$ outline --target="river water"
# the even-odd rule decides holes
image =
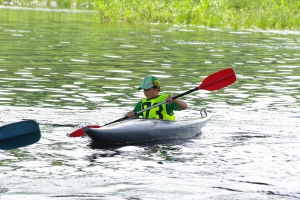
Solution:
[[[0,125],[27,119],[35,119],[40,125],[42,137],[39,142],[22,148],[6,151],[0,150],[0,200],[23,199],[205,199],[300,199],[300,135],[300,32],[295,31],[225,30],[202,27],[190,27],[175,25],[110,23],[99,23],[97,12],[53,9],[33,9],[1,6],[0,11],[0,74]],[[176,95],[198,86],[208,75],[228,67],[234,68],[237,78],[236,83],[221,90],[212,92],[200,90],[183,97],[190,109],[176,113],[178,120],[197,115],[200,108],[206,108],[212,119],[202,130],[201,135],[190,139],[106,148],[94,148],[88,138],[69,138],[67,134],[87,124],[104,124],[120,118],[133,107],[138,100],[143,97],[143,93],[136,90],[144,77],[151,74],[160,78],[163,92]]]

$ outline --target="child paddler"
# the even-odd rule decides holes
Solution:
[[[139,90],[143,89],[144,90],[144,94],[146,98],[144,98],[137,103],[134,109],[126,114],[129,118],[139,118],[137,117],[141,116],[144,118],[152,118],[168,120],[175,120],[175,116],[173,111],[185,110],[188,106],[184,101],[177,99],[173,100],[172,96],[168,94],[159,94],[160,90],[160,83],[158,79],[154,76],[148,76],[143,79],[142,84],[138,89]],[[146,108],[158,103],[165,101],[166,99],[166,104],[162,104],[142,113],[135,117],[135,113]]]

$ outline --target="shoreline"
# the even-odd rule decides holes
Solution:
[[[192,0],[140,0],[112,1],[95,0],[91,1],[79,0],[32,0],[28,1],[22,0],[0,0],[0,5],[9,6],[14,6],[38,8],[53,8],[86,10],[99,12],[99,22],[112,22],[141,23],[152,23],[173,24],[186,25],[203,26],[213,28],[228,28],[236,30],[241,29],[276,30],[300,30],[300,3],[296,0],[266,0],[262,2],[257,1],[237,0],[204,0],[200,2],[196,2]]]

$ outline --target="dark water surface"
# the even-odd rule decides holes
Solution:
[[[300,199],[300,135],[300,32],[290,31],[221,30],[202,27],[185,27],[172,25],[111,23],[103,24],[99,23],[97,13],[62,10],[34,9],[22,9],[15,7],[0,7],[0,125],[25,119],[35,119],[40,125],[42,137],[38,143],[25,147],[8,151],[0,150],[0,200],[23,199],[239,199]],[[100,149],[92,147],[88,138],[70,138],[65,135],[89,123],[104,124],[118,119],[131,109],[139,99],[143,97],[143,93],[136,90],[144,76],[151,74],[161,78],[163,92],[176,95],[198,86],[205,77],[226,67],[232,67],[236,72],[237,80],[235,84],[217,92],[199,91],[182,97],[189,105],[189,110],[176,113],[178,120],[196,116],[201,107],[205,107],[213,119],[204,127],[201,135],[187,140],[165,142]]]

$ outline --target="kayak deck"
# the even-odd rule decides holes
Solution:
[[[128,119],[120,123],[99,128],[85,128],[83,129],[86,135],[92,139],[93,143],[105,145],[116,144],[137,143],[158,140],[177,138],[187,138],[192,137],[200,133],[203,126],[209,121],[211,117],[206,116],[201,118],[191,120],[179,121],[172,121],[152,119],[144,119],[140,118],[136,119]]]

